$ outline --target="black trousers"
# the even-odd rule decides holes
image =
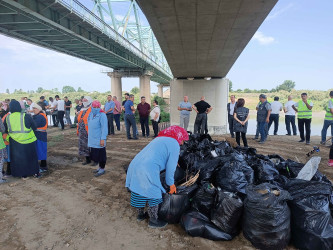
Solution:
[[[55,114],[52,114],[53,125],[56,126],[58,126],[58,121],[57,116],[59,115]]]
[[[141,117],[140,115],[140,125],[141,123],[142,136],[149,136],[150,133],[149,128],[149,121],[148,117]]]
[[[244,147],[248,147],[246,135],[246,133],[240,132],[235,132],[236,136],[236,141],[239,146],[240,146],[240,135],[241,135],[244,146]]]
[[[233,125],[234,127],[234,119],[233,115],[228,114],[228,116],[229,130],[231,135],[234,136]]]
[[[293,135],[296,135],[297,133],[297,131],[295,123],[295,116],[293,115],[287,115],[286,114],[285,119],[286,128],[288,135],[291,135],[290,123],[291,124],[293,132]]]
[[[159,133],[158,128],[158,122],[157,122],[153,120],[152,119],[152,124],[154,133],[154,137],[157,137],[158,135],[158,131]]]
[[[65,111],[58,111],[58,121],[60,122],[62,130],[63,128],[64,130],[64,117]]]
[[[310,142],[311,126],[311,119],[298,119],[298,127],[300,134],[300,135],[301,140],[305,140],[304,139],[308,142]],[[305,130],[306,134],[304,138],[304,127],[305,125]]]
[[[330,157],[328,158],[333,160],[333,143],[330,148],[329,156]]]
[[[108,135],[113,134],[114,134],[114,125],[113,121],[114,119],[114,115],[112,112],[111,114],[107,114],[108,126]]]
[[[269,131],[272,124],[274,121],[274,135],[277,135],[279,123],[279,114],[270,114],[268,126],[268,131]]]

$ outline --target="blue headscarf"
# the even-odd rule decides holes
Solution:
[[[9,112],[13,113],[17,112],[21,112],[22,109],[20,103],[18,101],[14,100],[12,100],[9,105]]]

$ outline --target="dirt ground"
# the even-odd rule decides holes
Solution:
[[[187,235],[179,225],[169,225],[163,230],[147,228],[147,221],[137,223],[135,210],[130,207],[130,196],[124,186],[126,176],[124,169],[135,155],[152,139],[141,139],[137,141],[126,141],[124,132],[108,138],[107,153],[108,158],[105,175],[95,178],[92,173],[93,167],[89,166],[83,166],[77,154],[77,139],[74,129],[67,129],[62,133],[56,128],[50,128],[48,132],[49,144],[48,163],[50,171],[41,178],[29,178],[25,180],[14,178],[10,178],[8,183],[0,185],[0,249],[95,249],[183,249],[253,249],[252,245],[241,234],[229,242],[216,242],[200,238],[193,238]],[[261,145],[251,139],[252,136],[248,136],[250,146],[257,148],[259,154],[278,154],[285,158],[303,162],[307,161],[306,153],[311,150],[313,146],[319,145],[320,137],[314,137],[310,146],[298,143],[299,137],[275,136],[270,136],[266,145]],[[333,169],[327,166],[329,147],[321,147],[321,152],[314,154],[323,157],[319,169],[332,180],[333,176]],[[220,140],[224,137],[213,137]]]

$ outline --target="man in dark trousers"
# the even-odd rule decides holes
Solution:
[[[194,133],[197,133],[204,134],[205,130],[205,127],[207,119],[207,114],[211,112],[212,108],[206,101],[205,103],[205,98],[206,97],[202,96],[199,102],[195,103],[192,107],[192,108],[197,114],[194,126]]]
[[[139,113],[141,128],[142,132],[142,136],[145,137],[145,136],[149,137],[149,132],[150,134],[149,127],[149,120],[150,108],[151,110],[150,104],[147,103],[145,98],[143,95],[141,98],[141,102],[137,105],[137,109]]]
[[[230,98],[230,103],[227,104],[228,117],[229,129],[231,137],[234,138],[234,133],[233,128],[234,122],[234,118],[233,116],[235,107],[237,104],[237,103],[235,99],[235,95],[231,95]]]

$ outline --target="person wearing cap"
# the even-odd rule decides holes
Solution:
[[[268,127],[268,131],[269,131],[272,124],[274,121],[274,135],[277,135],[279,123],[279,115],[280,111],[282,111],[283,106],[281,102],[279,102],[279,97],[275,96],[274,99],[274,101],[270,103],[271,105],[271,113],[269,119]]]
[[[177,192],[176,186],[174,182],[174,176],[177,166],[180,151],[180,147],[185,141],[189,139],[188,133],[185,129],[178,126],[172,126],[158,133],[158,137],[152,141],[134,157],[128,168],[125,187],[127,187],[131,192],[131,205],[137,209],[137,221],[143,221],[148,217],[144,210],[148,202],[148,210],[149,220],[148,227],[153,228],[164,228],[168,223],[160,220],[158,216],[159,204],[163,202],[162,198],[162,194],[168,192],[162,185],[160,177],[160,172],[165,170],[165,182],[170,188],[169,194],[172,194]]]
[[[37,139],[36,144],[38,160],[40,161],[40,172],[48,171],[47,170],[47,135],[48,119],[41,106],[37,104],[33,104],[32,109],[33,107],[33,120],[37,128],[35,132],[35,135]]]
[[[39,168],[36,145],[36,141],[37,139],[34,133],[37,129],[35,124],[31,116],[22,112],[21,113],[22,109],[21,105],[17,100],[10,101],[9,110],[11,114],[7,116],[6,120],[8,132],[10,147],[11,173],[13,177],[24,177],[31,176],[39,174]]]
[[[85,96],[82,100],[83,108],[81,108],[79,115],[78,113],[77,134],[79,139],[78,142],[78,146],[79,156],[81,156],[85,157],[85,161],[81,164],[86,165],[91,163],[90,153],[88,145],[88,117],[91,111],[91,108],[92,98],[88,96]],[[91,164],[94,165],[98,165],[95,163]]]
[[[88,117],[88,146],[90,150],[90,157],[92,161],[99,164],[99,168],[93,172],[95,173],[95,177],[105,174],[106,156],[106,141],[108,133],[108,121],[107,117],[105,113],[101,108],[101,103],[96,100],[92,102],[91,111]]]
[[[326,138],[327,132],[329,125],[331,128],[331,136],[333,136],[333,95],[333,91],[330,91],[330,95],[329,93],[330,99],[327,104],[325,118],[323,126],[321,133],[321,144],[324,145],[326,144]],[[333,137],[332,138],[332,144],[333,142]]]
[[[261,137],[259,142],[260,144],[264,144],[267,139],[267,135],[266,128],[269,122],[269,119],[271,111],[271,105],[267,102],[267,98],[266,95],[262,94],[260,94],[259,98],[260,102],[258,106],[257,113],[257,120],[259,128],[259,132]]]
[[[302,139],[298,142],[302,142],[306,141],[307,146],[308,145],[310,144],[311,124],[312,116],[312,111],[313,105],[312,101],[308,100],[307,93],[302,93],[301,96],[301,100],[293,105],[292,107],[298,114],[298,127],[300,134],[300,138]],[[306,134],[304,138],[304,126],[305,128]]]

